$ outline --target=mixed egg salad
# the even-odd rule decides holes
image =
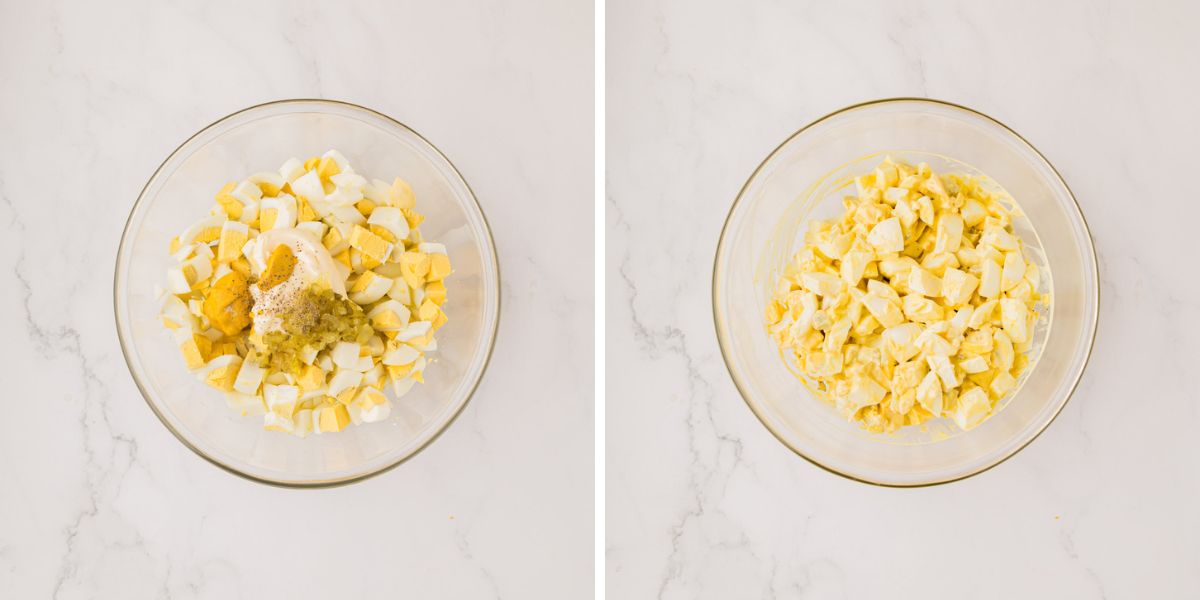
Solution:
[[[389,382],[397,399],[423,379],[429,353],[438,349],[434,335],[448,320],[442,309],[447,295],[444,279],[452,272],[445,246],[423,240],[413,189],[399,177],[390,184],[360,176],[339,152],[332,150],[317,158],[287,160],[278,171],[257,173],[240,182],[229,182],[217,192],[212,212],[170,241],[170,252],[176,264],[168,269],[161,313],[162,323],[172,334],[188,369],[204,382],[224,393],[229,406],[242,414],[260,416],[266,429],[298,435],[340,431],[349,425],[387,419],[392,404],[384,391]]]
[[[1014,389],[1029,364],[1033,333],[1050,300],[1050,279],[1031,260],[1011,221],[1021,213],[1010,197],[986,187],[982,177],[934,173],[926,163],[914,166],[886,159],[870,173],[854,178],[855,195],[845,197],[840,219],[810,223],[802,248],[785,267],[765,312],[768,331],[802,380],[848,419],[873,432],[890,432],[942,416],[966,430],[981,424]]]

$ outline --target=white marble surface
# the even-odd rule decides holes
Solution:
[[[0,25],[0,328],[5,390],[0,423],[0,598],[583,598],[593,589],[593,279],[592,4],[569,2],[5,2]],[[498,344],[489,370],[470,405],[452,428],[415,459],[375,479],[331,491],[287,491],[251,483],[219,471],[180,445],[145,406],[128,373],[116,341],[111,296],[114,258],[124,219],[146,179],[175,145],[211,121],[250,104],[286,97],[328,97],[364,104],[404,121],[435,142],[463,171],[490,219],[502,264],[503,304]]]
[[[950,3],[946,2],[777,2],[699,3],[682,0],[610,0],[608,9],[607,172],[607,585],[610,598],[1079,598],[1192,597],[1200,586],[1200,443],[1194,372],[1200,353],[1200,285],[1192,272],[1200,207],[1195,191],[1199,41],[1191,30],[1200,13],[1192,2],[1166,2],[1139,9],[1135,3],[1083,2]],[[874,488],[835,477],[794,456],[762,427],[740,399],[720,358],[711,317],[710,276],[718,234],[733,197],[760,160],[795,129],[832,110],[867,99],[900,95],[931,96],[969,105],[1005,121],[1043,150],[1072,186],[1092,227],[1103,274],[1101,324],[1093,358],[1075,398],[1044,435],[1010,461],[982,475],[948,486],[911,490]]]

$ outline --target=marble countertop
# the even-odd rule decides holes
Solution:
[[[4,418],[0,418],[0,598],[583,598],[593,589],[593,143],[592,6],[590,2],[294,2],[140,2],[107,3],[7,3],[0,24],[0,250],[0,364],[6,365]],[[131,380],[118,346],[112,314],[113,263],[122,226],[141,187],[163,158],[194,131],[235,110],[260,102],[287,97],[326,97],[366,105],[407,123],[437,144],[465,174],[491,222],[501,262],[503,305],[497,347],[482,384],[460,419],[421,455],[385,475],[337,490],[293,491],[262,486],[232,476],[204,462],[176,441],[148,409]]]
[[[1200,410],[1192,377],[1200,350],[1200,283],[1192,272],[1200,210],[1194,190],[1198,40],[1190,29],[1200,15],[1198,5],[1173,1],[1142,9],[1134,3],[1054,2],[983,3],[787,2],[698,3],[681,0],[610,0],[607,15],[607,497],[607,589],[611,598],[714,599],[743,598],[1089,598],[1184,597],[1200,588],[1200,447]],[[1072,401],[1045,434],[1011,460],[987,473],[947,486],[909,490],[870,487],[833,476],[793,455],[760,425],[732,386],[715,339],[710,298],[712,260],[721,226],[734,196],[761,159],[797,128],[846,104],[891,96],[928,96],[964,104],[1001,119],[1039,147],[1070,183],[1092,228],[1102,276],[1100,327],[1092,360]]]

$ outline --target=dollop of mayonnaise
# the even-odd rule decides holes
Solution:
[[[261,290],[257,285],[250,286],[254,302],[252,313],[254,330],[262,333],[282,330],[282,316],[295,308],[295,301],[303,290],[315,283],[321,282],[329,286],[332,291],[341,296],[346,296],[345,278],[325,246],[309,232],[293,228],[268,230],[258,236],[253,251],[256,264],[263,265],[278,246],[287,245],[296,259],[296,264],[288,279],[266,291]]]

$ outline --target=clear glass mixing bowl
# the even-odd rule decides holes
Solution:
[[[350,104],[325,100],[285,100],[247,108],[222,119],[195,134],[170,155],[149,180],[133,207],[118,250],[114,287],[114,304],[119,338],[130,372],[149,406],[176,437],[203,458],[231,472],[264,483],[297,487],[316,487],[348,483],[385,471],[417,453],[444,431],[465,406],[480,381],[493,347],[499,316],[499,271],[495,248],[487,222],[470,188],[449,160],[429,142],[404,125],[380,113]],[[426,380],[394,404],[390,419],[378,423],[352,426],[337,434],[311,435],[304,439],[263,430],[260,418],[239,416],[227,407],[222,394],[200,382],[187,371],[177,348],[157,318],[160,304],[154,297],[155,285],[165,286],[165,269],[173,262],[167,251],[171,237],[209,212],[216,191],[225,181],[276,168],[288,158],[319,155],[332,148],[340,150],[361,174],[387,180],[400,175],[413,186],[420,211],[427,217],[421,228],[426,238],[445,244],[455,271],[446,281],[448,324],[438,332],[438,350],[425,375]]]
[[[1078,383],[1089,357],[1097,326],[1099,294],[1097,260],[1089,232],[1076,200],[1061,177],[1038,151],[1008,127],[976,111],[948,103],[924,99],[888,99],[852,106],[828,115],[795,133],[764,160],[738,194],[722,231],[714,266],[713,307],[719,343],[730,374],[749,407],[778,439],[802,457],[827,470],[862,482],[894,486],[917,486],[948,482],[979,473],[1011,457],[1044,430],[1061,410]],[[1035,333],[1034,362],[1015,393],[983,424],[965,433],[943,420],[930,422],[926,427],[907,427],[893,434],[872,434],[843,419],[831,406],[816,398],[791,372],[764,326],[764,309],[786,261],[800,248],[807,221],[839,215],[842,194],[834,183],[846,175],[867,173],[885,154],[911,162],[928,161],[936,172],[982,172],[1014,197],[1028,217],[1015,223],[1036,261],[1050,269],[1053,296],[1046,320]]]

